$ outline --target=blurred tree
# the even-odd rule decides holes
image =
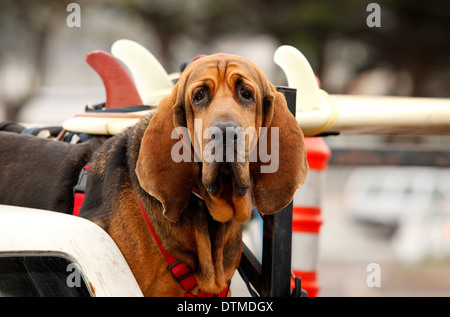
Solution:
[[[376,52],[378,61],[386,61],[396,70],[405,69],[412,76],[413,82],[412,96],[422,96],[424,92],[424,86],[430,78],[432,72],[445,70],[450,73],[450,11],[448,5],[445,1],[420,1],[416,0],[410,1],[389,1],[385,6],[386,16],[384,20],[385,26],[377,30],[370,30],[360,34],[355,34],[373,46]],[[450,97],[450,84],[447,82],[447,91],[443,93]]]
[[[119,4],[144,21],[157,38],[160,49],[161,62],[167,69],[171,69],[171,49],[173,44],[181,34],[189,34],[194,20],[193,16],[195,12],[191,9],[192,5],[192,1],[164,0],[156,0],[144,1],[136,0],[132,1],[122,0]]]
[[[1,0],[0,5],[0,94],[0,102],[5,106],[6,120],[16,121],[18,114],[22,107],[34,96],[45,71],[45,57],[48,38],[52,30],[51,26],[55,18],[65,13],[65,3],[57,0],[49,0],[44,3],[31,0]]]
[[[323,72],[325,45],[330,38],[338,36],[343,38],[358,39],[371,49],[371,58],[360,70],[369,69],[381,63],[386,63],[395,70],[405,70],[411,75],[413,83],[413,96],[423,96],[423,87],[432,72],[449,66],[450,43],[448,29],[450,19],[446,1],[390,0],[376,1],[381,7],[381,28],[370,28],[366,23],[367,16],[371,13],[366,10],[370,1],[344,0],[339,1],[319,0],[245,0],[218,0],[214,1],[202,0],[181,1],[173,0],[158,0],[144,1],[121,1],[123,5],[140,16],[156,31],[163,55],[167,57],[166,63],[170,61],[171,47],[181,34],[201,42],[206,42],[225,34],[269,34],[283,44],[291,45],[301,49],[312,63],[317,74],[321,76]]]

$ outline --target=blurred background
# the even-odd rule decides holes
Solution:
[[[380,27],[368,27],[367,22],[369,1],[283,0],[195,0],[75,1],[81,8],[81,27],[68,27],[67,22],[69,1],[1,0],[0,5],[0,120],[11,120],[36,124],[57,125],[83,111],[85,106],[105,102],[105,92],[101,80],[85,61],[86,54],[95,50],[110,52],[111,45],[118,39],[126,38],[137,41],[154,54],[169,73],[178,71],[183,63],[189,62],[198,55],[219,52],[233,53],[248,58],[261,68],[275,85],[286,85],[284,74],[273,62],[273,54],[280,45],[291,45],[299,49],[309,60],[324,89],[331,94],[356,94],[450,98],[450,11],[445,1],[377,1],[380,7]],[[318,273],[322,296],[450,296],[450,290],[450,136],[341,135],[324,138],[332,151],[323,190],[322,207],[324,222],[321,229]],[[378,263],[381,268],[381,287],[369,288],[366,283],[368,263]]]

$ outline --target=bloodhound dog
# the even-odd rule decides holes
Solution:
[[[243,58],[233,55],[217,54],[199,58],[185,69],[171,93],[159,103],[157,110],[144,117],[137,125],[103,142],[93,141],[77,145],[69,145],[59,142],[3,132],[0,138],[1,156],[0,203],[4,203],[71,212],[70,193],[84,164],[90,162],[85,198],[79,215],[91,220],[104,228],[119,246],[144,294],[148,296],[185,296],[185,291],[167,269],[167,263],[144,218],[151,223],[165,250],[184,263],[193,272],[198,286],[192,293],[204,292],[218,294],[232,277],[239,264],[243,247],[241,239],[241,224],[250,218],[253,206],[262,214],[271,214],[283,208],[292,200],[295,190],[303,184],[308,169],[302,131],[288,109],[285,99],[254,64]]]

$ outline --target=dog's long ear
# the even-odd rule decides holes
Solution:
[[[266,80],[263,80],[265,86],[263,100],[263,110],[262,127],[258,142],[258,157],[257,161],[251,164],[251,173],[253,181],[253,188],[254,204],[259,211],[264,214],[270,214],[279,211],[288,204],[292,200],[295,190],[303,185],[308,169],[303,133],[299,127],[296,119],[289,111],[286,100],[283,94],[277,91],[275,87]]]
[[[141,142],[140,150],[135,172],[136,172],[140,185],[145,191],[160,201],[163,207],[163,213],[165,217],[172,221],[177,221],[182,211],[186,208],[193,188],[199,173],[199,168],[192,158],[190,152],[191,148],[185,145],[190,144],[188,132],[186,128],[180,127],[175,128],[174,123],[174,109],[179,107],[178,103],[183,102],[184,98],[180,96],[179,98],[178,94],[184,94],[184,88],[177,84],[173,89],[171,95],[161,100],[158,106],[156,113],[151,120],[145,132]]]

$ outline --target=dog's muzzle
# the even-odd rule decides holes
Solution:
[[[233,194],[237,197],[241,197],[245,195],[250,185],[249,170],[248,149],[244,129],[232,121],[227,121],[223,122],[218,122],[208,128],[205,134],[207,138],[203,150],[203,162],[204,168],[202,177],[202,181],[207,190],[210,195],[214,196],[218,195],[225,184],[229,185],[233,185]],[[235,184],[226,184],[231,181]]]

